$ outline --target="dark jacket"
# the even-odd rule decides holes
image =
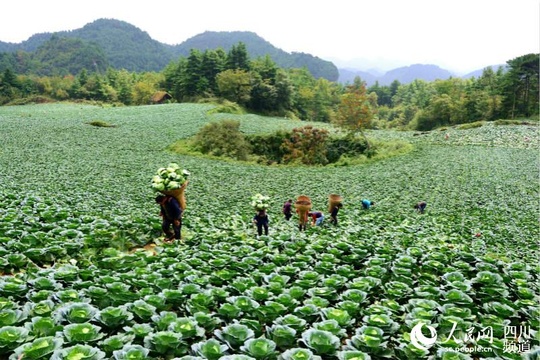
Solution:
[[[257,225],[261,226],[266,225],[268,225],[269,221],[268,215],[265,213],[258,213],[254,216],[253,220],[256,221]]]
[[[288,214],[292,214],[292,205],[291,203],[287,201],[284,205],[283,208],[283,214],[287,215]]]
[[[169,220],[176,220],[181,218],[182,216],[182,209],[181,209],[178,201],[174,197],[170,196],[166,196],[164,200],[160,203],[161,211],[161,215],[165,217]]]
[[[427,205],[428,204],[424,201],[420,201],[422,202],[418,202],[415,206],[415,210],[416,209],[420,212],[424,212],[425,209]]]

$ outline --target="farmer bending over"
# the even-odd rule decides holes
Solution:
[[[424,201],[421,201],[416,204],[415,203],[414,210],[415,208],[418,212],[423,214],[427,205],[428,204]]]
[[[309,212],[308,215],[309,216],[312,218],[312,222],[311,225],[320,226],[321,226],[324,219],[324,216],[322,212],[318,211],[313,211],[315,212]]]
[[[363,199],[362,201],[362,205],[363,209],[367,210],[370,209],[371,206],[375,205],[375,202],[371,201],[367,199]]]

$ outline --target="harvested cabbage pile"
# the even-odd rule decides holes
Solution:
[[[163,167],[158,169],[156,173],[153,177],[151,186],[154,190],[159,191],[165,191],[181,189],[180,188],[186,181],[191,173],[187,170],[182,168],[176,163],[170,163],[167,167]]]
[[[257,210],[266,210],[269,208],[270,204],[270,197],[261,194],[257,194],[251,197],[251,206],[255,208]]]

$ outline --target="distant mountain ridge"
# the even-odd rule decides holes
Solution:
[[[126,22],[113,19],[99,19],[78,29],[53,33],[41,33],[33,35],[27,40],[17,44],[0,41],[0,54],[22,51],[34,54],[41,50],[37,60],[59,56],[53,53],[47,54],[46,51],[58,51],[58,47],[44,46],[54,36],[81,40],[87,43],[78,46],[87,49],[98,46],[106,58],[103,63],[114,68],[137,72],[150,71],[160,71],[172,61],[176,60],[181,56],[188,56],[191,49],[203,51],[220,47],[227,51],[240,42],[244,43],[250,57],[255,58],[269,55],[278,66],[285,68],[307,68],[314,77],[342,83],[352,82],[357,75],[370,86],[378,81],[380,85],[388,85],[396,79],[401,83],[408,83],[416,79],[431,81],[438,79],[446,79],[456,75],[435,65],[418,64],[394,69],[382,75],[373,74],[369,72],[352,69],[339,69],[331,62],[309,54],[296,52],[288,53],[276,47],[255,33],[247,31],[218,32],[209,31],[196,35],[177,45],[163,44],[151,38],[148,33]],[[481,76],[482,70],[478,70],[462,77]],[[49,64],[49,73],[55,73]],[[71,71],[76,71],[77,67],[71,67]],[[0,70],[3,70],[1,62]]]
[[[483,69],[480,69],[462,76],[458,76],[447,70],[440,68],[439,66],[427,64],[415,64],[413,65],[401,67],[391,70],[380,76],[375,75],[369,72],[352,69],[339,69],[340,73],[338,80],[341,83],[352,83],[357,76],[361,78],[369,87],[377,82],[382,86],[387,86],[396,80],[403,84],[410,83],[417,79],[430,82],[438,79],[443,80],[450,78],[468,78],[481,76],[484,69],[490,66],[495,72],[500,67],[506,68],[505,64],[488,66]]]

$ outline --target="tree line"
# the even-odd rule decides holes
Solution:
[[[452,78],[430,82],[416,80],[406,85],[395,81],[388,86],[381,86],[377,83],[369,87],[358,77],[350,84],[341,84],[321,78],[317,79],[305,68],[281,69],[269,56],[250,59],[245,44],[240,42],[227,52],[222,49],[200,51],[192,48],[189,55],[171,62],[160,72],[130,72],[109,67],[103,71],[95,62],[75,75],[59,75],[43,76],[20,74],[8,67],[0,76],[0,105],[46,101],[93,101],[122,105],[144,105],[153,103],[157,92],[166,92],[174,102],[220,101],[225,100],[235,103],[250,112],[267,115],[282,116],[308,121],[335,122],[351,116],[353,122],[361,122],[361,128],[408,128],[420,130],[429,130],[440,126],[460,124],[484,120],[527,118],[537,117],[539,109],[539,54],[529,54],[507,61],[507,70],[486,68],[480,77],[471,79]]]

